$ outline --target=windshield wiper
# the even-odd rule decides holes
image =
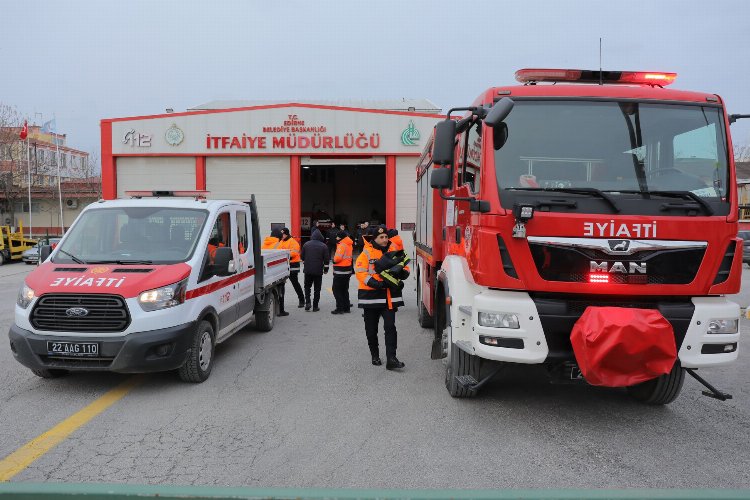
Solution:
[[[105,260],[89,261],[88,264],[117,264],[121,265],[136,264],[142,264],[146,265],[154,263],[152,260],[133,260]]]
[[[58,252],[62,253],[70,257],[75,263],[80,264],[89,264],[66,251],[58,248]]]
[[[614,211],[615,213],[619,213],[621,210],[612,197],[599,189],[587,187],[555,188],[516,187],[508,188],[510,190],[539,191],[542,192],[561,192],[575,194],[582,194],[595,195],[606,201]]]
[[[714,211],[711,205],[698,195],[690,191],[674,190],[664,190],[666,191],[656,190],[643,191],[633,190],[613,190],[607,192],[631,193],[645,195],[652,195],[679,198],[695,201],[708,215],[713,215]]]

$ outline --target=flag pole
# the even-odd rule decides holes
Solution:
[[[59,199],[60,221],[60,226],[61,230],[60,237],[64,236],[64,219],[62,198],[61,183],[61,178],[60,167],[61,161],[59,149],[59,141],[57,137],[56,120],[53,114],[53,118],[55,126],[53,133],[53,139],[56,145],[57,169],[58,193]]]
[[[29,239],[33,238],[32,237],[32,224],[31,187],[31,176],[30,153],[30,149],[28,133],[27,131],[26,144],[27,159],[28,181],[28,190],[29,212],[29,219],[28,223],[29,235]]]

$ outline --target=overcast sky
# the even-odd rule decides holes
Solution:
[[[603,68],[613,70],[650,70],[678,72],[674,88],[718,93],[726,102],[730,113],[750,113],[750,0],[686,1],[629,0],[593,1],[536,0],[528,2],[436,1],[409,0],[387,1],[171,1],[139,0],[0,1],[0,103],[14,106],[24,115],[39,122],[55,115],[59,132],[68,134],[68,145],[88,151],[99,150],[99,119],[159,113],[170,107],[178,111],[215,99],[248,99],[279,100],[427,98],[443,109],[470,104],[485,87],[512,84],[515,70],[525,67],[599,68],[599,37],[603,38]],[[750,118],[732,126],[734,144],[750,144]]]

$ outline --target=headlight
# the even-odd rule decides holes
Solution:
[[[175,306],[181,304],[185,301],[185,295],[187,283],[187,279],[177,283],[159,288],[142,292],[139,296],[138,301],[144,311],[151,311],[163,309]]]
[[[518,329],[520,325],[519,324],[518,318],[515,314],[507,313],[499,313],[481,312],[478,312],[478,322],[480,326],[499,328],[503,328]]]
[[[738,324],[739,320],[735,318],[733,319],[715,319],[709,319],[708,330],[708,334],[734,334],[738,332]]]
[[[24,283],[19,290],[17,299],[17,303],[21,308],[26,309],[31,302],[35,296],[35,291],[29,287]]]

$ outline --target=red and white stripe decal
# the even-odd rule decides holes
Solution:
[[[197,288],[186,292],[186,300],[188,300],[202,296],[213,292],[230,285],[238,282],[255,274],[255,269],[254,268],[226,279]]]
[[[269,267],[283,263],[287,261],[287,258],[283,258],[269,263],[268,266]]]

